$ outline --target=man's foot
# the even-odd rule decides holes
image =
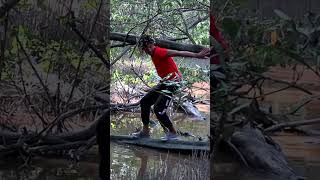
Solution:
[[[178,134],[170,132],[166,133],[166,136],[162,137],[161,136],[161,140],[166,141],[175,140],[179,140],[179,138]]]
[[[148,132],[149,133],[142,131],[144,130],[141,130],[135,133],[132,133],[132,137],[133,136],[137,138],[149,138],[150,137],[150,133]]]

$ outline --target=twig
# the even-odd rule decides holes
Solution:
[[[32,104],[29,96],[27,93],[25,86],[24,78],[23,77],[21,64],[19,62],[18,67],[19,65],[19,70],[20,78],[22,83],[24,95],[29,105],[29,106],[38,117],[41,121],[43,124],[43,126],[48,124],[48,123],[40,114],[35,108]],[[25,104],[27,109],[28,109],[28,108],[27,104]]]
[[[112,67],[117,61],[121,59],[121,57],[125,55],[131,48],[131,46],[129,46],[125,48],[113,61],[113,63],[112,61],[110,66]]]
[[[79,37],[96,55],[103,63],[104,64],[106,69],[108,70],[110,69],[110,65],[109,60],[105,59],[101,52],[85,37],[82,34],[76,27],[77,26],[73,23],[68,23],[71,28]]]
[[[292,129],[292,127],[308,125],[316,124],[320,124],[320,118],[316,118],[318,119],[307,120],[291,122],[287,122],[278,124],[270,127],[264,130],[266,132],[272,132],[280,130],[284,128],[291,127]]]
[[[47,86],[45,85],[36,69],[31,61],[30,57],[29,56],[23,46],[18,36],[19,35],[16,35],[16,39],[18,43],[21,48],[21,49],[26,57],[29,64],[32,68],[35,74],[43,88],[47,96],[49,102],[52,107],[53,110],[56,115],[57,113],[55,106],[49,93],[49,90]]]
[[[76,84],[76,80],[78,77],[78,76],[80,69],[81,63],[82,63],[85,51],[84,50],[84,45],[81,49],[82,51],[79,61],[77,65],[76,73],[74,78],[72,87],[66,104],[68,104],[70,101],[73,95]],[[96,14],[92,25],[90,29],[90,30],[89,34],[88,39],[90,39],[94,30],[96,24],[100,13],[103,2],[103,0],[101,0]],[[71,8],[70,6],[70,10],[71,12]]]

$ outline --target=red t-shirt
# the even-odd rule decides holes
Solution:
[[[153,63],[154,64],[158,74],[161,78],[168,76],[171,72],[172,74],[168,79],[168,80],[172,80],[173,78],[177,77],[178,79],[181,78],[181,74],[178,69],[172,57],[167,57],[167,49],[156,46],[155,47],[154,52],[152,56],[151,55]],[[178,74],[178,77],[177,76]]]
[[[215,21],[215,17],[210,12],[210,35],[214,37],[220,44],[225,50],[229,48],[228,44],[225,40],[220,32],[216,26]],[[220,61],[219,56],[215,56],[211,58],[210,61],[211,64],[220,64]],[[213,49],[211,53],[212,54],[216,54],[217,52]]]

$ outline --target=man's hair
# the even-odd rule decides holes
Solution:
[[[155,41],[151,36],[147,35],[142,35],[139,41],[139,47],[143,48],[144,47],[145,47],[149,44],[154,44],[155,42]]]

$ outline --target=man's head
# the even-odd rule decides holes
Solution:
[[[151,36],[147,35],[142,35],[139,41],[139,45],[140,49],[147,53],[147,54],[152,55],[154,49],[154,45],[155,41]]]

